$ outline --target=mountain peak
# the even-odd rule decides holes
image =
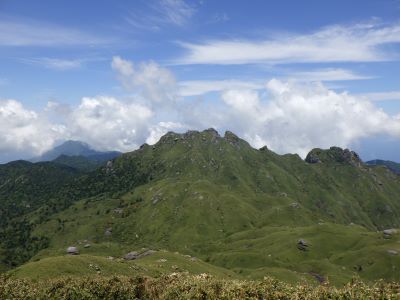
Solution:
[[[211,128],[201,131],[194,130],[190,130],[184,133],[178,133],[171,131],[167,132],[166,134],[161,137],[158,143],[162,143],[160,144],[166,143],[175,142],[179,140],[191,140],[200,139],[204,140],[209,139],[213,140],[220,139],[221,137],[218,132],[218,131],[213,128]]]
[[[309,163],[326,163],[330,162],[343,163],[349,163],[355,165],[360,165],[362,162],[358,154],[355,152],[348,149],[343,149],[339,147],[331,147],[326,150],[318,148],[311,150],[306,157],[305,161]]]
[[[104,152],[100,152],[95,150],[88,144],[84,142],[72,140],[68,140],[63,143],[44,153],[40,156],[30,160],[34,162],[43,161],[51,161],[57,158],[62,155],[71,156],[96,157],[95,156],[106,154],[115,154],[114,157],[120,154],[119,152],[112,152],[108,151]]]

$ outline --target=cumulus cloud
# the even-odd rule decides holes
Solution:
[[[136,66],[131,62],[123,59],[115,55],[112,60],[111,66],[117,73],[118,77],[125,88],[141,95],[147,102],[159,105],[175,101],[176,99],[176,83],[174,75],[167,69],[160,66],[154,62],[142,63]]]
[[[177,64],[238,64],[261,63],[294,63],[339,62],[360,62],[381,61],[399,58],[396,54],[381,49],[385,45],[400,42],[400,24],[395,24],[390,26],[370,23],[368,24],[356,24],[352,26],[334,25],[309,34],[288,34],[278,33],[267,38],[255,40],[238,39],[224,40],[211,40],[200,43],[179,43],[186,51],[185,55],[176,61]]]
[[[236,130],[256,147],[267,145],[272,149],[280,153],[297,153],[304,157],[311,148],[318,147],[326,148],[335,145],[343,147],[348,147],[354,142],[361,138],[379,134],[388,134],[393,136],[400,137],[400,123],[398,119],[391,117],[368,101],[345,93],[337,93],[328,89],[320,83],[308,84],[302,84],[291,82],[283,82],[273,79],[267,83],[266,90],[269,94],[267,99],[261,99],[259,92],[249,91],[225,91],[221,97],[230,109],[224,121],[228,124],[235,124]]]
[[[57,125],[49,123],[46,118],[40,117],[39,114],[31,110],[26,109],[21,103],[15,100],[0,100],[0,153],[18,151],[30,153],[34,154],[38,154],[50,148],[53,144],[56,138],[64,133],[65,129],[63,125]]]
[[[96,98],[83,98],[79,106],[72,111],[68,118],[70,136],[74,139],[83,140],[98,149],[117,149],[123,151],[130,151],[138,147],[140,142],[144,141],[147,135],[147,128],[148,122],[153,113],[149,108],[139,104],[123,102],[111,97],[98,97]]]
[[[155,125],[150,127],[149,131],[149,135],[146,140],[146,144],[147,143],[151,145],[157,143],[160,138],[168,132],[171,131],[180,131],[187,128],[187,126],[177,122],[159,122],[159,123]]]
[[[185,85],[177,84],[172,73],[154,63],[144,63],[136,66],[131,62],[114,56],[112,66],[121,81],[132,94],[126,99],[102,96],[83,98],[78,106],[68,106],[52,102],[40,113],[28,109],[15,100],[5,100],[0,102],[0,154],[24,148],[34,155],[47,150],[58,140],[74,139],[84,141],[101,150],[109,150],[132,151],[145,142],[153,144],[164,134],[169,131],[181,131],[213,127],[219,130],[231,130],[247,140],[255,147],[267,146],[278,153],[298,153],[303,157],[314,147],[327,148],[334,145],[347,148],[362,138],[385,134],[400,138],[400,116],[390,116],[373,104],[366,95],[352,95],[345,92],[339,93],[331,90],[319,82],[284,81],[275,79],[263,84],[257,83],[224,81],[213,84],[208,88],[202,83],[186,81],[187,93],[192,95],[206,91],[218,91],[220,95],[211,99],[199,98],[183,101],[177,101],[177,89]]]

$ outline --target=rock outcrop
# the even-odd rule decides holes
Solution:
[[[66,251],[68,253],[66,254],[73,255],[78,255],[79,253],[79,252],[78,248],[74,246],[69,246],[71,247],[68,247]]]

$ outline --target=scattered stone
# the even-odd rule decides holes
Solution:
[[[126,260],[133,260],[145,257],[151,255],[157,251],[151,250],[146,250],[142,252],[140,252],[134,251],[130,252],[123,257]]]
[[[121,214],[123,213],[123,208],[116,208],[115,210],[114,208],[114,213]]]
[[[383,230],[383,234],[384,238],[391,238],[392,236],[393,235],[397,233],[397,230],[395,229],[385,229],[387,230]]]
[[[167,262],[167,259],[160,259],[156,261],[162,263]]]
[[[151,200],[152,200],[152,204],[154,205],[160,201],[161,199],[162,201],[162,193],[161,193],[154,195]]]
[[[135,251],[131,251],[133,252],[130,252],[123,257],[126,260],[134,260],[138,258],[139,254],[139,253]]]
[[[394,255],[392,256],[398,255],[398,251],[396,250],[390,249],[388,251],[387,249],[387,253],[390,255]]]
[[[112,234],[112,229],[110,226],[108,229],[107,227],[104,233],[105,236],[111,236]]]
[[[77,247],[71,246],[67,248],[67,254],[72,255],[78,255],[79,253],[79,251]]]
[[[84,248],[90,248],[91,246],[92,245],[88,243],[84,245]]]
[[[308,273],[312,276],[321,284],[325,283],[326,280],[324,276],[320,274],[313,272]]]
[[[356,265],[352,268],[355,270],[358,272],[364,271],[363,270],[363,269],[362,265]]]
[[[293,208],[297,208],[296,209],[300,208],[300,204],[296,202],[294,202],[289,205]]]
[[[297,244],[297,248],[302,251],[307,251],[307,250],[309,246],[307,242],[305,240],[301,239],[300,239]]]
[[[141,253],[140,254],[138,258],[140,258],[154,254],[156,251],[152,250],[147,250]]]

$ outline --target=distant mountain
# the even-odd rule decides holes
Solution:
[[[372,160],[365,163],[372,166],[385,166],[389,169],[395,173],[400,175],[400,163],[398,163],[391,161],[382,160],[376,159],[377,160]]]
[[[69,140],[58,146],[46,152],[40,156],[34,158],[30,160],[33,162],[48,161],[52,161],[56,159],[61,155],[72,156],[79,156],[87,158],[93,161],[100,162],[110,160],[119,156],[122,152],[114,151],[109,151],[103,152],[94,150],[87,144],[83,142],[79,141],[75,141]]]

